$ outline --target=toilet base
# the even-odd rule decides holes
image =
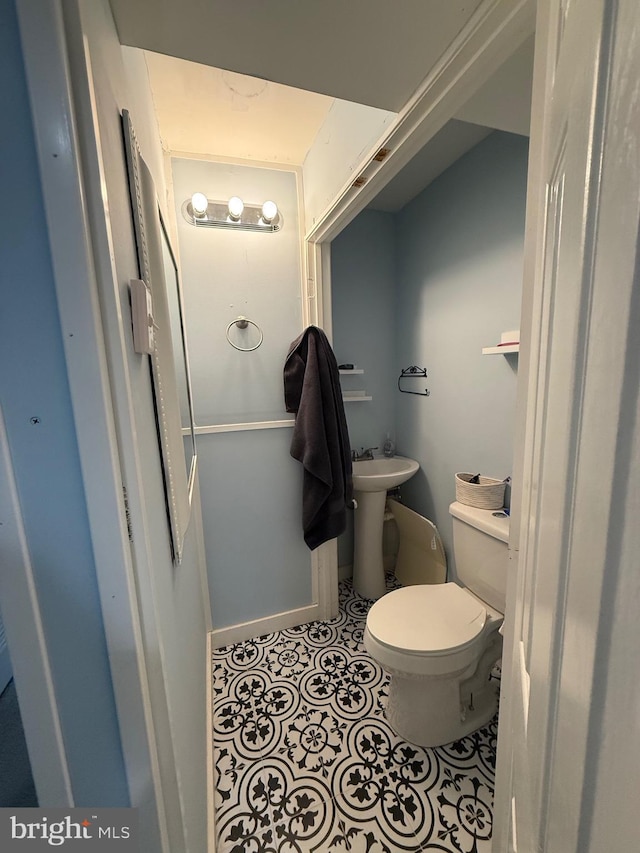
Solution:
[[[471,695],[463,695],[461,700],[461,680],[454,678],[427,678],[405,677],[393,673],[390,683],[386,717],[391,728],[401,737],[411,743],[425,747],[436,747],[456,741],[487,724],[495,714],[498,708],[499,687],[496,682],[487,680],[486,685]]]

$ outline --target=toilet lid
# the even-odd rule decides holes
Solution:
[[[405,652],[425,655],[446,653],[468,645],[482,632],[486,619],[486,609],[476,598],[454,583],[409,586],[391,592],[381,598],[371,607],[367,619],[367,629],[379,642]]]

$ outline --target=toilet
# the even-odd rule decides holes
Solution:
[[[504,615],[508,556],[509,518],[503,514],[454,502],[449,508],[453,526],[453,543],[458,581],[438,584],[428,583],[408,586],[392,591],[375,602],[368,613],[364,637],[365,648],[391,676],[386,713],[387,720],[396,733],[409,742],[428,747],[443,745],[459,739],[485,725],[496,714],[498,699],[498,682],[489,679],[491,670],[502,654],[502,638],[499,632]]]

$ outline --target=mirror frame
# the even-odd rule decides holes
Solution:
[[[192,398],[183,321],[183,303],[177,264],[160,211],[155,187],[151,173],[141,154],[129,112],[123,109],[122,114],[126,156],[140,276],[151,290],[155,331],[155,347],[151,357],[151,369],[157,428],[173,559],[177,565],[182,561],[185,535],[189,524],[197,464]],[[176,271],[177,296],[180,313],[182,348],[181,354],[184,359],[193,454],[188,475],[185,466],[184,438],[174,360],[174,352],[162,244],[166,240]]]

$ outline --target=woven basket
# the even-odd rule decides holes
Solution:
[[[481,509],[498,509],[503,507],[504,502],[505,482],[488,477],[480,476],[480,484],[469,483],[469,480],[475,475],[468,473],[456,473],[455,477],[456,491],[456,498],[458,502]]]

